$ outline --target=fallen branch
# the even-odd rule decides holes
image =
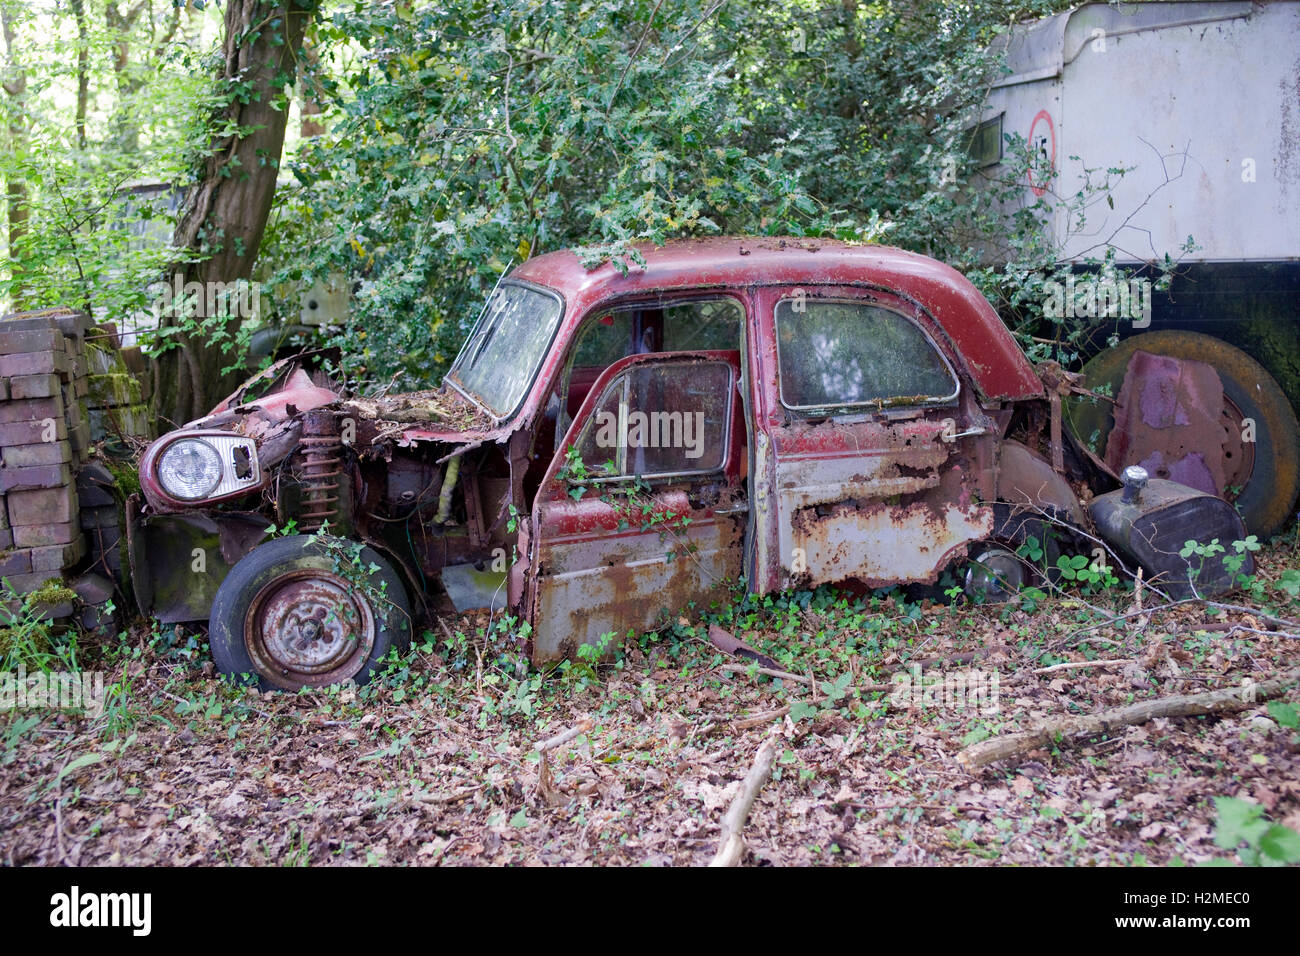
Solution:
[[[593,727],[593,721],[588,717],[577,724],[550,738],[536,744],[534,749],[543,754],[564,744],[589,730]]]
[[[1129,659],[1107,659],[1076,662],[1067,662],[1035,669],[1031,673],[1038,674],[1048,674],[1068,670],[1112,666],[1117,666],[1133,664],[1135,660]]]
[[[577,724],[545,740],[538,742],[534,748],[540,755],[536,788],[543,799],[552,806],[559,805],[563,800],[562,795],[556,790],[549,764],[548,752],[574,739],[594,726],[593,719],[585,718]]]
[[[1210,601],[1202,598],[1192,597],[1169,602],[1148,608],[1133,610],[1123,614],[1109,615],[1105,620],[1075,629],[1067,637],[1110,626],[1122,621],[1136,617],[1151,615],[1185,605],[1199,603],[1212,609],[1249,615],[1281,631],[1291,631],[1300,628],[1296,622],[1266,614],[1256,609],[1239,605]],[[1217,622],[1207,622],[1203,625],[1196,625],[1197,629],[1210,631],[1209,625]],[[1280,636],[1297,637],[1295,633],[1285,633]]]
[[[719,667],[722,672],[729,673],[748,674],[752,670],[758,674],[785,681],[801,683],[811,686],[813,682],[813,678],[771,668],[761,667],[753,668],[749,665],[733,664],[726,664]]]
[[[788,714],[790,710],[789,705],[779,709],[754,715],[750,717],[737,720],[732,723],[732,729],[739,731],[749,729],[769,723],[773,720],[781,718]]]
[[[1060,718],[1043,722],[1033,729],[996,738],[972,745],[957,753],[957,760],[966,770],[973,770],[994,762],[1019,756],[1031,750],[1049,745],[1056,740],[1068,744],[1161,717],[1195,716],[1236,712],[1253,707],[1260,701],[1278,696],[1300,679],[1300,668],[1272,680],[1229,689],[1150,700],[1105,711],[1095,715]]]
[[[770,777],[776,753],[778,738],[774,733],[765,740],[758,750],[753,763],[745,778],[740,791],[733,800],[722,820],[722,837],[717,851],[709,867],[731,867],[739,865],[743,855],[745,845],[741,834],[757,794]]]
[[[477,785],[446,793],[413,793],[394,800],[374,799],[362,808],[364,814],[382,811],[391,813],[406,809],[412,806],[431,806],[453,804],[472,797],[483,789],[483,785]]]

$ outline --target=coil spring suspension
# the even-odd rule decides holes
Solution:
[[[303,510],[298,521],[299,530],[313,533],[328,521],[335,523],[339,512],[339,498],[342,444],[336,420],[330,412],[312,411],[304,416],[300,445],[303,462],[300,471]]]

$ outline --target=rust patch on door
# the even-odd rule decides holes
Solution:
[[[853,579],[871,586],[935,581],[943,568],[962,553],[967,542],[989,536],[993,528],[993,509],[978,502],[972,492],[981,470],[963,445],[941,441],[942,421],[922,420],[894,426],[871,423],[856,428],[861,453],[848,455],[842,445],[835,454],[793,459],[780,466],[779,507],[785,518],[779,525],[782,576],[786,585],[810,586]],[[812,428],[801,436],[803,447],[809,447]]]
[[[881,502],[867,504],[851,499],[835,505],[800,509],[791,517],[791,560],[788,566],[795,580],[810,586],[853,578],[873,587],[908,582],[933,582],[945,565],[954,560],[967,542],[989,536],[993,529],[992,508],[972,504],[965,506],[928,496],[903,505]]]

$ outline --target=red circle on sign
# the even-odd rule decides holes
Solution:
[[[1051,171],[1055,171],[1056,149],[1056,140],[1053,122],[1048,110],[1040,110],[1032,121],[1029,133],[1029,146],[1034,157],[1043,156],[1049,159]],[[1033,169],[1031,168],[1029,176],[1029,185],[1034,195],[1040,198],[1046,191],[1046,182],[1040,186],[1033,181]],[[1042,137],[1041,147],[1036,137]],[[1040,124],[1045,128],[1040,132]]]

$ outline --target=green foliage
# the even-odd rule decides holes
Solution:
[[[1057,558],[1056,569],[1061,579],[1076,583],[1086,594],[1114,587],[1119,584],[1119,580],[1108,565],[1098,558],[1085,555],[1061,555]]]
[[[7,581],[0,582],[0,670],[16,671],[20,666],[29,672],[79,671],[75,631],[59,634],[50,625],[47,612],[50,607],[75,599],[77,595],[55,578],[44,587],[21,595],[14,592]]]
[[[653,494],[653,486],[641,476],[625,476],[605,485],[607,492],[600,496],[600,500],[611,506],[618,518],[618,530],[622,531],[634,527],[641,530],[657,530],[661,540],[675,539],[682,546],[681,551],[671,550],[666,553],[669,561],[681,554],[690,554],[696,550],[696,546],[681,539],[693,520],[688,516],[663,508]],[[575,500],[581,500],[593,482],[600,479],[609,479],[615,470],[614,462],[606,462],[594,470],[585,463],[576,447],[571,446],[565,450],[565,459],[556,477],[569,485],[569,495]]]
[[[1032,357],[1071,361],[1105,319],[1044,318],[1044,285],[1069,271],[1041,223],[1053,217],[1081,234],[1125,169],[1087,169],[1083,183],[1057,184],[1033,198],[1023,184],[1035,161],[1022,137],[1009,135],[999,179],[988,181],[968,157],[969,134],[998,63],[988,45],[1010,23],[1063,9],[1062,0],[978,0],[960,5],[883,2],[870,4],[620,0],[461,0],[440,5],[325,4],[299,68],[328,132],[288,143],[280,184],[258,267],[264,320],[296,320],[301,283],[340,278],[352,289],[352,323],[335,335],[349,372],[412,387],[433,382],[449,366],[487,291],[511,264],[543,252],[575,246],[584,265],[638,263],[638,243],[718,233],[804,236],[883,241],[944,259],[962,269],[1008,318]],[[128,179],[183,183],[227,130],[223,106],[257,95],[246,76],[213,84],[220,11],[215,6],[151,9],[126,20],[106,15],[118,5],[88,2],[82,26],[70,10],[0,0],[20,21],[19,50],[8,67],[27,76],[27,93],[3,102],[26,122],[0,161],[0,177],[27,185],[28,228],[11,242],[12,267],[0,276],[0,299],[16,304],[84,304],[111,318],[150,309],[150,285],[178,255],[167,247],[176,211],[129,193]],[[180,322],[150,345],[163,350],[178,337],[219,335],[233,365],[248,335],[219,321]],[[89,83],[86,123],[74,119],[78,73]],[[1103,278],[1127,275],[1101,252],[1094,265]]]
[[[133,16],[114,19],[119,4],[87,1],[81,24],[68,7],[0,0],[14,28],[14,43],[8,52],[7,76],[26,79],[22,94],[0,97],[10,133],[0,154],[0,176],[10,187],[10,215],[17,208],[26,218],[25,227],[6,231],[5,266],[0,272],[0,308],[30,308],[58,305],[82,307],[122,325],[124,317],[149,313],[158,288],[149,289],[178,257],[169,247],[176,216],[177,194],[155,188],[180,183],[208,143],[207,118],[213,104],[210,93],[212,24],[220,13],[196,7],[183,13],[171,4],[137,6]],[[78,120],[77,89],[81,78],[86,83],[85,116]]]
[[[1249,591],[1254,599],[1263,601],[1265,594],[1263,586],[1253,576],[1240,573],[1249,553],[1260,551],[1262,546],[1253,534],[1243,540],[1235,540],[1228,549],[1215,538],[1207,543],[1187,540],[1179,552],[1179,556],[1189,561],[1193,581],[1205,572],[1205,561],[1223,554],[1222,563],[1237,585]],[[1193,565],[1192,558],[1197,559]]]
[[[1215,797],[1217,816],[1215,830],[1215,842],[1221,849],[1236,851],[1238,857],[1245,865],[1273,866],[1300,863],[1300,833],[1265,819],[1263,806],[1235,798]]]
[[[1268,704],[1269,713],[1280,726],[1293,730],[1300,729],[1300,711],[1295,704],[1282,701],[1273,701]]]
[[[1300,569],[1290,568],[1282,572],[1277,583],[1277,587],[1288,595],[1293,599],[1300,598]]]
[[[987,88],[988,43],[1007,22],[1064,6],[1047,0],[950,5],[713,3],[709,0],[662,4],[648,0],[504,0],[424,6],[412,10],[357,4],[327,15],[318,32],[329,134],[307,141],[287,166],[294,182],[281,191],[265,249],[268,285],[345,275],[354,283],[353,324],[336,336],[352,371],[413,386],[433,380],[452,360],[486,292],[513,261],[572,245],[588,267],[609,259],[623,270],[640,259],[635,243],[717,233],[837,237],[894,243],[957,262],[997,301],[1033,309],[1044,270],[1059,267],[1038,226],[1047,202],[1017,214],[1009,267],[980,266],[988,233],[1005,240],[994,190],[968,190],[967,133]],[[1076,201],[1095,202],[1106,190],[1105,175]],[[1021,196],[1024,180],[1004,185]]]

